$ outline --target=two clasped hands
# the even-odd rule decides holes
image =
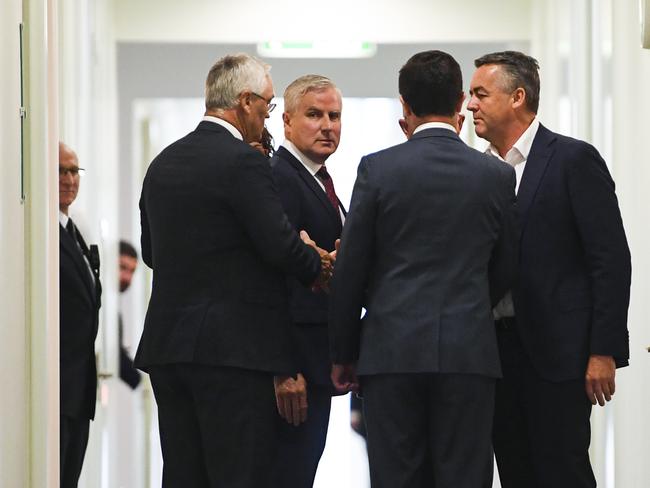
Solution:
[[[298,426],[306,420],[308,407],[307,396],[307,381],[299,371],[295,376],[287,376],[283,375],[274,377],[274,384],[277,408],[281,417],[294,426]],[[312,240],[307,232],[303,230],[299,234],[304,243],[313,248],[318,252],[321,259],[321,270],[316,280],[312,286],[314,292],[322,291],[329,292],[329,282],[332,276],[337,253],[339,248],[340,240],[336,241],[334,250],[330,252],[321,248]]]

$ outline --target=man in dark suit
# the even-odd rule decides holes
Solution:
[[[596,486],[588,455],[591,405],[604,405],[615,392],[615,368],[628,364],[627,315],[631,269],[630,256],[612,179],[602,158],[590,144],[554,133],[542,126],[536,117],[540,87],[537,61],[521,52],[491,53],[476,60],[468,109],[473,112],[476,134],[490,142],[488,151],[515,168],[517,174],[519,239],[517,283],[495,309],[497,332],[504,376],[497,386],[494,432],[494,446],[501,483],[504,488],[583,488]]]
[[[141,380],[141,373],[134,367],[132,359],[124,343],[124,330],[121,312],[118,316],[119,367],[119,373],[120,379],[126,383],[132,390],[136,389]],[[137,268],[138,260],[138,255],[133,245],[126,241],[120,239],[119,246],[119,290],[121,294],[129,289],[134,274]]]
[[[332,283],[330,322],[333,384],[341,389],[356,389],[358,374],[364,398],[372,488],[407,488],[431,486],[438,488],[475,488],[481,485],[491,465],[491,431],[495,379],[501,375],[491,307],[509,286],[514,267],[513,232],[514,170],[465,145],[455,132],[463,99],[461,69],[451,55],[436,50],[415,54],[400,70],[399,85],[408,141],[361,159]],[[366,315],[360,319],[362,307],[366,307]]]
[[[82,467],[88,440],[90,419],[94,419],[97,379],[94,343],[98,328],[98,312],[100,307],[101,287],[99,279],[99,258],[96,246],[88,247],[79,230],[68,215],[69,208],[76,198],[80,182],[78,157],[66,144],[59,143],[60,292],[60,484],[62,488],[73,488],[77,486]]]
[[[324,249],[334,252],[336,240],[340,237],[344,210],[334,191],[332,179],[324,165],[328,157],[336,151],[340,139],[342,99],[339,90],[328,78],[317,75],[307,75],[297,79],[288,86],[284,94],[285,110],[283,114],[285,141],[271,160],[275,180],[288,218],[296,230],[304,230]],[[298,368],[296,376],[282,376],[275,379],[278,409],[282,418],[278,417],[278,447],[274,469],[275,473],[274,486],[286,488],[311,488],[326,439],[332,395],[335,391],[330,380],[329,346],[327,324],[328,294],[322,290],[315,292],[291,277],[289,282],[294,356]],[[291,407],[294,396],[298,396],[304,411],[293,411]]]
[[[272,375],[293,373],[289,335],[290,318],[285,274],[292,275],[308,286],[332,272],[327,251],[317,252],[303,243],[284,214],[267,159],[247,143],[259,141],[265,120],[272,109],[273,88],[268,65],[246,54],[222,57],[211,69],[206,80],[206,112],[203,120],[194,131],[167,147],[153,160],[145,176],[140,203],[142,232],[142,258],[153,270],[153,288],[135,365],[149,372],[158,408],[162,452],[164,487],[201,487],[258,488],[267,486],[274,449],[276,413]]]

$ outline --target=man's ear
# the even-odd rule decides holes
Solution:
[[[285,127],[290,126],[290,117],[289,113],[285,111],[282,115],[282,119]]]
[[[512,94],[512,104],[513,108],[517,108],[525,106],[527,100],[526,99],[526,94],[525,90],[521,87],[518,87]]]
[[[464,92],[461,92],[461,94],[458,101],[457,102],[455,110],[456,113],[461,113],[466,96]]]
[[[411,107],[405,101],[401,95],[400,95],[399,99],[402,106],[404,117],[409,116],[413,114]]]
[[[250,93],[248,92],[244,92],[240,94],[239,101],[240,105],[242,109],[245,113],[250,114],[252,109],[252,98]]]

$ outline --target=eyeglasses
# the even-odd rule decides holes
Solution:
[[[254,92],[251,92],[251,94],[263,100],[267,105],[267,112],[270,113],[275,109],[276,105],[276,103],[272,103],[268,100],[267,100],[262,96]]]
[[[77,167],[69,168],[59,167],[59,177],[64,177],[68,175],[68,174],[72,176],[73,178],[79,176],[80,172],[81,171],[85,171],[85,169],[83,168]]]

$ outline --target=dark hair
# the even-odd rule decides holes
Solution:
[[[128,242],[124,240],[120,240],[119,245],[119,255],[124,255],[129,256],[136,259],[138,258],[138,255],[136,249]]]
[[[462,73],[459,65],[452,56],[444,52],[436,50],[415,53],[399,71],[399,92],[403,99],[410,107],[416,116],[420,117],[430,115],[454,116],[457,104],[462,95]]]
[[[511,92],[520,87],[523,88],[526,94],[526,107],[532,112],[536,114],[539,106],[540,90],[539,65],[536,59],[523,53],[516,51],[504,51],[485,55],[475,60],[474,64],[477,68],[486,65],[497,65],[502,67],[506,85],[504,89]]]

